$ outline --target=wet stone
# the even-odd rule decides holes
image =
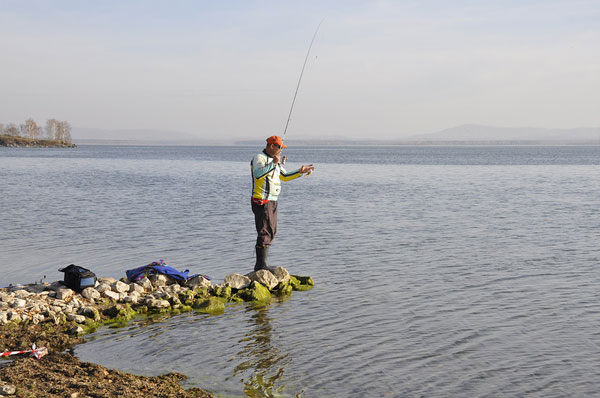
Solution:
[[[125,303],[133,304],[137,304],[139,300],[138,296],[134,294],[132,294],[130,295],[125,297],[122,301]]]
[[[9,305],[13,308],[22,308],[26,306],[26,300],[22,299],[16,299]]]
[[[278,282],[283,284],[287,283],[290,279],[291,277],[288,271],[283,267],[277,267],[273,272],[273,274],[278,281]]]
[[[231,288],[236,289],[242,289],[248,287],[251,283],[252,282],[250,278],[246,276],[240,274],[234,273],[235,274],[230,274],[225,277],[225,284],[228,284]]]
[[[44,315],[40,314],[34,314],[32,318],[32,320],[33,324],[37,324],[45,321],[46,319]]]
[[[262,269],[255,272],[251,272],[251,273],[247,275],[252,281],[257,282],[264,286],[265,286],[269,289],[273,289],[277,286],[279,282],[275,276],[269,270]]]
[[[84,329],[80,326],[76,326],[68,330],[68,334],[72,335],[76,335],[80,334],[84,332]]]
[[[158,275],[153,275],[149,276],[150,281],[151,281],[154,288],[159,288],[157,287],[165,286],[168,284],[168,280],[169,278],[164,275],[160,274]]]
[[[114,278],[110,277],[100,277],[102,278],[98,278],[98,283],[103,284],[101,283],[105,283],[109,285],[109,286],[113,284],[118,281]]]
[[[101,283],[97,286],[96,286],[95,290],[102,294],[103,293],[107,291],[110,291],[111,289],[110,285],[107,283]]]
[[[66,316],[66,320],[70,322],[74,321],[74,322],[82,324],[83,323],[85,323],[86,319],[87,318],[83,315],[69,314]]]
[[[192,278],[186,282],[186,285],[191,288],[200,287],[207,287],[211,286],[211,282],[207,279],[201,276],[197,276],[193,278]]]
[[[84,298],[91,299],[97,299],[101,297],[101,294],[95,289],[91,287],[87,287],[89,288],[85,288],[81,293],[81,294]]]
[[[129,285],[120,281],[117,281],[111,285],[111,290],[118,293],[123,293],[128,292],[130,288]]]
[[[4,396],[8,396],[13,395],[16,393],[16,387],[12,385],[7,384],[4,384],[0,385],[0,395]]]
[[[150,280],[146,277],[143,278],[135,282],[137,284],[143,287],[145,291],[148,291],[153,289],[153,286]]]
[[[20,299],[28,298],[31,294],[26,290],[22,289],[14,292],[15,297],[19,298]]]
[[[100,319],[99,311],[96,308],[92,307],[82,307],[80,310],[80,314],[86,316],[84,317],[90,318],[96,320]]]
[[[56,298],[61,300],[65,300],[74,296],[75,292],[72,290],[68,288],[61,288],[57,290],[56,294]]]
[[[144,293],[145,291],[144,287],[137,283],[133,283],[129,285],[129,292],[132,293],[136,292],[137,293]]]
[[[118,295],[120,294],[115,292],[108,290],[104,292],[103,293],[104,296],[113,300],[118,300],[120,296]]]
[[[171,307],[169,301],[165,300],[155,299],[150,299],[146,301],[147,306],[152,309],[159,309]]]

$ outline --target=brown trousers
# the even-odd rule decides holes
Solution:
[[[271,245],[273,240],[275,237],[277,229],[277,201],[269,201],[262,205],[252,203],[252,210],[255,216],[255,223],[257,234],[257,241],[256,243],[257,247],[267,247]]]

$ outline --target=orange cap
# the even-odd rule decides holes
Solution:
[[[278,145],[282,148],[286,148],[286,145],[283,144],[283,140],[281,137],[277,136],[270,136],[272,137],[268,137],[266,140],[268,144],[274,144]]]

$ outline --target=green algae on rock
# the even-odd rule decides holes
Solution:
[[[250,287],[238,291],[236,295],[241,298],[245,301],[256,302],[265,302],[271,300],[271,294],[268,288],[264,286],[258,282],[252,282]]]
[[[210,297],[206,299],[198,299],[194,301],[192,308],[198,312],[206,313],[208,314],[215,315],[223,313],[225,310],[225,304],[220,300],[216,297]]]
[[[293,275],[291,276],[290,277],[290,282],[293,289],[293,290],[298,291],[306,291],[312,289],[314,285],[314,283],[313,279],[309,276],[303,276]]]

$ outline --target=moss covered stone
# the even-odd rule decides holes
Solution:
[[[302,276],[292,275],[294,276],[290,276],[290,283],[293,290],[298,291],[304,291],[312,289],[314,285],[314,283],[313,279],[309,276]]]
[[[209,289],[209,288],[205,286],[201,286],[194,289],[193,291],[196,297],[200,296],[201,297],[206,297],[210,296]]]
[[[286,283],[279,283],[275,289],[273,290],[273,294],[278,297],[282,297],[291,296],[292,294],[293,288],[290,282],[289,281]]]
[[[126,320],[129,320],[133,318],[137,312],[131,308],[130,304],[116,304],[104,310],[103,313],[106,316],[110,318],[122,318]]]
[[[252,282],[250,287],[243,289],[238,292],[236,296],[241,298],[245,301],[260,302],[268,302],[271,298],[271,294],[268,288],[264,286],[257,282]]]
[[[232,294],[232,290],[230,286],[219,286],[214,289],[214,294],[215,296],[224,298],[228,299],[230,298]]]
[[[179,300],[184,304],[189,306],[193,304],[194,299],[195,295],[194,291],[190,290],[186,290],[179,293]]]
[[[193,307],[196,311],[204,313],[213,314],[218,314],[223,313],[225,309],[225,305],[222,301],[215,297],[210,297],[205,299],[198,299],[194,301]]]

